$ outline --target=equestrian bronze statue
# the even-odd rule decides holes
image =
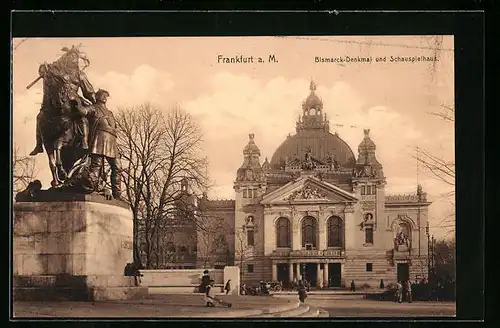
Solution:
[[[64,54],[55,62],[42,64],[39,68],[39,77],[27,87],[31,88],[38,80],[43,80],[43,101],[37,118],[36,133],[36,145],[30,155],[34,156],[46,150],[52,175],[52,189],[89,193],[103,191],[102,179],[105,178],[103,158],[106,158],[111,168],[113,197],[119,198],[119,185],[116,146],[116,126],[113,115],[105,106],[109,92],[101,90],[96,93],[83,70],[90,64],[84,53],[80,52],[79,45],[71,48],[63,48]],[[78,94],[79,89],[84,97]],[[83,62],[85,67],[79,68]]]

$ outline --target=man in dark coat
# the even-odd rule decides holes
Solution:
[[[231,279],[229,279],[226,284],[225,286],[226,296],[230,291],[231,290],[230,283]]]
[[[208,270],[204,270],[203,275],[201,279],[201,282],[199,290],[202,293],[204,293],[206,288],[210,283],[209,271]]]
[[[299,301],[303,303],[304,303],[306,298],[307,298],[307,293],[306,288],[302,280],[299,283],[298,291]]]

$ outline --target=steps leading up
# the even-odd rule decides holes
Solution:
[[[301,318],[305,318],[330,317],[328,312],[310,305],[306,303],[299,303],[293,308],[283,311],[271,313],[255,315],[248,316],[246,317],[253,318],[292,318],[296,317]]]
[[[297,317],[310,318],[315,318],[319,316],[319,312],[320,313],[318,308],[311,306],[309,306],[309,311],[308,311],[297,316]]]

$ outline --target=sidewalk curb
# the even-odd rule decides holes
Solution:
[[[296,302],[290,302],[286,304],[279,306],[274,306],[266,309],[254,310],[237,310],[223,311],[212,313],[211,312],[211,316],[199,316],[202,317],[255,317],[272,315],[278,313],[296,310],[300,305],[298,301]]]

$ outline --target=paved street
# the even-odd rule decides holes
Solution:
[[[456,303],[452,302],[425,302],[401,303],[396,303],[388,301],[381,301],[367,300],[360,297],[347,296],[343,297],[339,295],[310,295],[305,302],[329,312],[330,317],[423,317],[430,317],[434,316],[445,317],[454,317],[456,313]],[[294,297],[288,295],[285,297]]]
[[[285,311],[298,306],[298,300],[292,299],[279,299],[272,297],[236,296],[219,295],[218,298],[233,303],[230,309],[220,306],[210,308],[205,306],[203,295],[174,295],[150,295],[147,299],[137,300],[83,302],[67,301],[50,301],[38,302],[14,301],[14,318],[43,317],[47,318],[54,317],[90,318],[95,317],[144,317],[161,318],[169,317],[173,318],[202,317],[239,317],[258,314],[264,311]]]
[[[82,318],[101,317],[150,317],[154,318],[169,317],[241,317],[255,315],[259,316],[262,311],[280,312],[295,308],[299,298],[295,295],[277,295],[273,297],[245,296],[220,296],[220,298],[233,303],[233,307],[229,309],[221,307],[209,308],[204,306],[203,297],[198,295],[150,295],[147,299],[141,300],[90,302],[14,302],[14,316],[18,318],[37,317],[78,317]],[[362,295],[351,295],[317,294],[308,296],[306,303],[312,306],[328,312],[331,318],[342,317],[356,317],[360,318],[373,317],[454,317],[456,312],[455,302],[432,302],[396,303],[384,301],[365,300]]]

